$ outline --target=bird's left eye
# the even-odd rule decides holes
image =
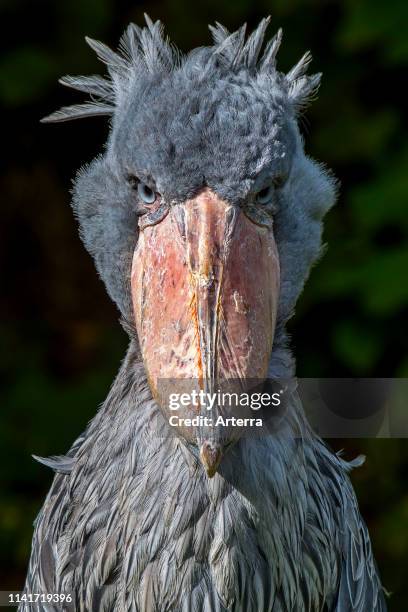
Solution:
[[[264,205],[269,203],[271,200],[273,196],[274,189],[272,185],[269,185],[263,189],[258,192],[256,198],[257,203]]]
[[[141,182],[139,182],[137,186],[137,189],[138,195],[142,201],[146,204],[151,204],[155,202],[156,198],[156,193],[149,187],[145,184]]]

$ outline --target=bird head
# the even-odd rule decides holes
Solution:
[[[296,117],[319,88],[320,75],[305,75],[311,57],[308,53],[285,75],[276,69],[276,55],[281,39],[281,30],[264,46],[264,38],[269,19],[264,19],[248,38],[244,26],[232,34],[219,24],[212,28],[213,45],[194,50],[183,57],[165,40],[161,24],[147,18],[145,28],[130,24],[116,53],[98,41],[86,39],[107,67],[108,77],[64,77],[61,83],[92,95],[91,102],[61,109],[45,120],[60,121],[95,115],[111,115],[111,128],[105,152],[80,171],[75,182],[73,204],[85,243],[110,294],[124,317],[135,329],[151,392],[166,415],[170,416],[168,393],[189,388],[214,394],[220,386],[246,388],[248,380],[264,380],[270,372],[271,360],[283,341],[283,330],[321,245],[321,219],[334,200],[334,182],[322,168],[305,155]],[[200,416],[203,408],[188,400],[177,414],[177,433],[198,453],[210,477],[215,473],[225,450],[234,439],[234,431],[203,424],[184,426],[184,417]]]

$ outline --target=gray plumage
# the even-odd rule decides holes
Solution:
[[[36,521],[26,592],[72,592],[71,610],[184,612],[375,611],[386,609],[366,526],[362,520],[347,472],[360,462],[346,463],[310,431],[296,393],[276,434],[259,438],[242,438],[227,453],[213,479],[209,480],[196,456],[187,449],[182,440],[171,434],[148,386],[133,322],[130,294],[130,265],[137,238],[138,206],[125,177],[133,173],[149,184],[153,180],[166,202],[182,202],[206,182],[224,199],[238,204],[258,188],[261,178],[272,172],[286,179],[276,193],[275,232],[281,266],[281,284],[277,326],[269,370],[270,377],[288,378],[294,374],[294,362],[287,345],[285,326],[310,270],[321,250],[322,218],[335,200],[335,181],[322,166],[306,157],[297,125],[297,114],[316,93],[321,75],[305,76],[310,57],[308,53],[286,76],[276,70],[276,55],[281,39],[281,30],[261,52],[267,18],[248,39],[243,28],[231,34],[219,23],[212,30],[215,45],[194,50],[184,58],[164,39],[161,25],[147,20],[147,28],[130,25],[121,41],[118,54],[96,41],[87,40],[108,68],[108,77],[64,77],[63,84],[90,94],[93,101],[60,110],[47,118],[50,122],[103,114],[111,115],[112,126],[105,153],[80,171],[75,184],[73,202],[82,237],[112,298],[116,303],[131,340],[128,353],[104,405],[66,456],[40,460],[58,473]]]

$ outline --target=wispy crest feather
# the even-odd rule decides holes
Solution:
[[[180,65],[180,51],[165,38],[163,26],[160,21],[153,22],[145,13],[146,26],[142,28],[132,23],[127,28],[120,41],[117,53],[101,42],[86,37],[86,41],[95,52],[100,60],[107,65],[108,74],[106,78],[98,76],[67,76],[60,79],[60,83],[71,88],[90,94],[91,100],[82,104],[65,107],[44,118],[42,122],[58,122],[93,116],[112,115],[128,91],[133,79],[141,78],[143,73],[153,75],[167,74]],[[210,65],[216,68],[234,72],[245,69],[254,73],[277,74],[276,57],[282,38],[282,29],[278,30],[276,34],[266,45],[261,58],[260,53],[265,40],[265,34],[270,21],[270,17],[263,18],[257,28],[247,37],[245,24],[231,34],[220,22],[209,26],[214,43],[209,59]],[[303,109],[314,96],[319,86],[321,74],[305,75],[311,60],[311,56],[308,51],[300,60],[280,81],[295,111]]]

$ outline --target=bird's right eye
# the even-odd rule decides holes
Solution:
[[[144,183],[134,175],[127,175],[127,182],[137,193],[139,200],[146,205],[149,206],[155,203],[159,195],[155,190],[150,187],[145,183]]]
[[[156,199],[156,193],[147,185],[141,182],[139,182],[137,186],[137,189],[138,195],[143,202],[148,205],[154,203]]]

